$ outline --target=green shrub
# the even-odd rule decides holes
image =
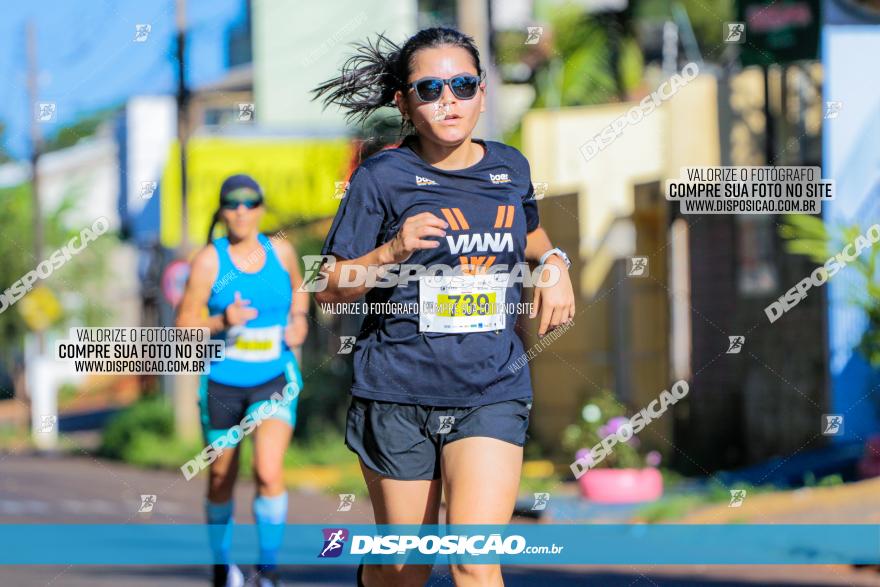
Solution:
[[[577,458],[581,458],[578,452],[589,452],[591,448],[601,443],[606,437],[616,433],[621,426],[629,423],[627,416],[627,406],[620,402],[612,391],[606,389],[592,395],[581,411],[581,417],[577,422],[566,427],[562,434],[562,446]],[[633,434],[626,442],[618,442],[602,461],[594,466],[602,468],[639,468],[659,465],[660,453],[654,450],[646,456],[641,455],[638,449],[641,440]]]
[[[729,502],[731,497],[730,490],[744,490],[747,496],[783,491],[784,490],[771,484],[753,485],[746,482],[738,482],[728,486],[722,484],[719,482],[709,485],[707,497],[709,502],[716,503]]]
[[[839,474],[834,474],[823,477],[821,479],[817,480],[814,473],[810,472],[803,475],[803,483],[804,487],[832,487],[844,484],[843,477]]]
[[[341,465],[349,463],[357,463],[357,457],[345,446],[343,435],[332,429],[304,441],[299,439],[295,436],[285,454],[284,463],[286,467],[291,467],[309,465]]]
[[[133,453],[142,451],[146,442],[172,438],[174,434],[174,418],[171,406],[162,398],[151,398],[138,401],[112,417],[103,430],[99,455],[109,458],[127,460]]]

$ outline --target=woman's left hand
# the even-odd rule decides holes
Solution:
[[[540,313],[540,324],[538,330],[538,335],[543,336],[548,332],[572,320],[575,314],[575,298],[569,274],[565,263],[557,257],[552,256],[547,260],[546,265],[552,264],[560,271],[559,279],[554,284],[544,286],[536,285],[533,304],[530,318],[534,318]],[[541,282],[549,281],[548,274],[552,275],[550,268],[546,267],[542,270]]]
[[[308,317],[306,314],[298,313],[292,315],[288,321],[285,331],[285,341],[290,349],[301,346],[304,342],[308,332]]]

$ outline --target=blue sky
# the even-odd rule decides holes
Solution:
[[[0,118],[7,126],[5,146],[14,157],[26,157],[29,152],[28,117],[33,115],[33,108],[28,102],[26,88],[25,22],[32,19],[37,33],[37,52],[39,64],[39,101],[57,103],[58,122],[42,124],[44,135],[50,135],[61,126],[75,121],[79,116],[106,107],[122,103],[127,97],[142,94],[172,93],[176,86],[176,65],[174,57],[175,0],[40,0],[33,2],[19,0],[6,4],[0,24],[0,102]],[[187,12],[189,21],[188,82],[196,86],[218,79],[226,69],[226,34],[230,26],[245,19],[244,0],[187,0]],[[134,43],[135,24],[150,24],[152,29],[146,43]]]

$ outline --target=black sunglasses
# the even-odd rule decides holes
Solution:
[[[262,199],[248,199],[246,200],[230,200],[222,201],[220,207],[225,210],[237,210],[239,205],[244,205],[248,209],[252,209],[256,208],[262,204]]]
[[[449,78],[425,77],[408,84],[406,88],[413,88],[420,101],[425,102],[433,102],[439,100],[443,92],[444,85],[448,85],[453,94],[458,98],[464,100],[472,99],[476,94],[481,80],[481,76],[471,75],[459,75]]]

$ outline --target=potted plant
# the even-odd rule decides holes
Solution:
[[[611,392],[604,390],[592,399],[582,408],[580,423],[567,426],[563,434],[563,447],[575,452],[575,457],[589,468],[578,478],[581,494],[588,500],[600,503],[633,503],[651,501],[661,498],[663,491],[663,479],[658,467],[661,460],[660,452],[651,451],[643,456],[638,449],[641,441],[634,434],[624,441],[619,440],[599,462],[592,462],[591,448],[601,443],[606,437],[616,434],[621,427],[628,422],[624,406],[619,403]]]

